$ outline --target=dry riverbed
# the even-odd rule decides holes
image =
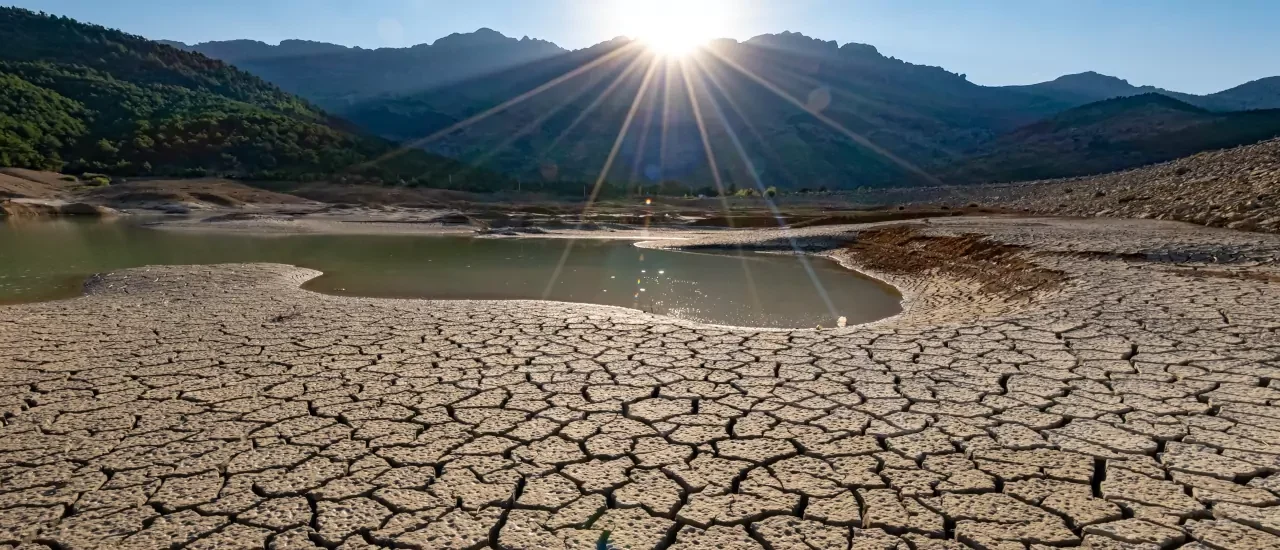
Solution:
[[[326,296],[298,289],[315,271],[270,264],[137,268],[95,277],[80,299],[0,307],[0,547],[110,548],[343,548],[377,546],[416,548],[1018,548],[1052,546],[1107,548],[1273,548],[1280,544],[1280,406],[1280,294],[1274,289],[1280,238],[1151,221],[952,219],[900,228],[837,226],[778,231],[721,232],[679,242],[680,246],[808,250],[833,255],[899,286],[907,298],[903,314],[869,325],[823,330],[755,330],[705,326],[625,309],[559,303],[388,300]],[[958,266],[892,259],[895,252],[953,259]],[[1027,267],[1046,275],[1043,280],[1008,279]]]

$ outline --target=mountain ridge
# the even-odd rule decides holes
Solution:
[[[453,33],[431,42],[404,47],[366,48],[303,40],[284,40],[275,45],[253,40],[226,40],[188,44],[172,41],[163,42],[175,47],[234,64],[280,86],[284,90],[301,95],[327,109],[337,109],[358,101],[380,96],[409,93],[450,84],[567,52],[556,44],[541,39],[508,37],[490,28],[483,27],[471,33]],[[433,70],[423,71],[423,66],[431,66]]]
[[[259,78],[223,62],[115,30],[16,8],[0,8],[0,36],[9,47],[0,50],[0,161],[2,165],[40,169],[99,172],[125,176],[190,176],[211,174],[270,179],[314,179],[338,176],[356,181],[412,180],[436,185],[456,179],[481,185],[502,182],[503,178],[469,169],[455,161],[415,150],[399,152],[394,144],[370,135]]]
[[[840,187],[914,184],[913,169],[946,175],[975,156],[991,154],[990,146],[1006,135],[1067,110],[1110,98],[1150,93],[1123,80],[1095,73],[1068,75],[1045,87],[993,87],[974,84],[962,74],[884,56],[872,45],[819,40],[794,32],[756,36],[746,41],[716,40],[687,64],[717,76],[687,91],[681,75],[657,77],[658,86],[674,91],[673,103],[685,102],[690,93],[700,98],[711,144],[709,156],[688,109],[660,115],[669,128],[662,137],[632,125],[619,143],[618,161],[604,177],[645,185],[666,178],[702,182],[714,181],[712,164],[725,186]],[[631,42],[617,40],[457,84],[423,92],[360,102],[338,112],[362,126],[393,139],[410,140],[431,136],[421,145],[434,152],[477,163],[524,178],[537,178],[548,164],[572,178],[593,179],[600,176],[601,163],[624,124],[629,103],[643,86],[637,73],[623,79],[624,64],[642,62],[643,54],[627,53],[628,62],[611,62],[611,68],[591,67],[581,84],[561,83],[513,106],[503,103],[594,62],[610,51],[625,50]],[[1145,148],[1117,165],[1103,164],[1105,170],[1141,165],[1167,153]],[[441,136],[437,134],[500,104],[502,109],[486,119]],[[637,103],[636,120],[654,120],[652,99]],[[1137,127],[1118,121],[1100,126],[1126,131]],[[764,76],[776,90],[770,90],[745,73]],[[1201,142],[1193,137],[1180,136],[1180,147]],[[1208,141],[1237,145],[1233,138],[1218,137]],[[1163,97],[1198,97],[1161,90]],[[752,159],[744,165],[736,160],[744,151]],[[850,135],[859,135],[874,146],[866,147]],[[1068,146],[1060,151],[1069,157],[1075,154]],[[909,167],[886,158],[902,158]],[[1135,136],[1115,135],[1122,142]]]
[[[1100,174],[1173,160],[1204,151],[1229,148],[1250,144],[1280,136],[1280,109],[1221,112],[1208,110],[1160,93],[1149,93],[1117,97],[1074,108],[1006,134],[987,144],[978,153],[940,172],[941,176],[953,182],[1024,181]]]
[[[223,48],[230,48],[231,55],[235,55],[234,46],[242,46],[257,49],[261,53],[247,57],[221,60],[231,62],[248,58],[267,57],[278,57],[308,53],[375,52],[381,50],[408,50],[428,48],[438,46],[471,46],[496,43],[512,40],[523,43],[532,43],[552,46],[563,51],[568,51],[553,42],[526,36],[519,38],[509,37],[500,32],[487,27],[482,27],[470,33],[452,33],[429,43],[421,43],[408,46],[368,48],[360,46],[350,46],[329,42],[304,39],[284,39],[274,44],[260,40],[242,39],[213,40],[193,43],[164,39],[157,39],[153,41],[180,49],[197,52],[214,57],[218,56],[207,54],[206,50],[216,51]]]
[[[470,33],[452,33],[428,43],[392,48],[367,48],[288,38],[275,45],[253,40],[225,40],[188,44],[172,41],[161,42],[240,65],[294,93],[300,94],[325,107],[338,109],[379,96],[408,94],[445,86],[565,53],[579,52],[616,42],[618,38],[583,48],[565,49],[550,41],[526,37],[516,39],[484,26]],[[1221,111],[1280,108],[1280,76],[1266,77],[1209,94],[1191,94],[1145,85],[1134,85],[1120,77],[1087,71],[1031,84],[990,86],[973,83],[984,88],[1027,92],[1073,107],[1115,97],[1157,92],[1208,109]],[[740,41],[726,37],[709,41],[708,48],[745,44],[797,54],[870,62],[900,63],[922,72],[933,71],[941,78],[967,79],[967,75],[936,66],[917,64],[882,54],[876,46],[852,41],[841,43],[786,30],[779,33],[765,33]],[[464,60],[472,67],[461,68],[448,65],[449,60],[425,59],[431,55],[477,47],[499,49]],[[309,77],[324,64],[316,58],[330,56],[339,81],[361,80],[371,83],[365,86],[348,86]],[[437,78],[421,76],[415,68],[428,63],[446,63]],[[291,61],[303,67],[294,75],[287,66]],[[406,82],[397,83],[387,75],[396,75]]]
[[[453,33],[429,44],[371,50],[303,40],[284,40],[275,45],[249,40],[219,41],[182,47],[211,67],[237,59],[236,66],[352,121],[346,123],[299,102],[293,112],[345,131],[358,128],[435,153],[528,180],[589,181],[601,178],[630,187],[681,181],[692,186],[840,188],[937,183],[934,173],[968,179],[1013,173],[1052,178],[1066,165],[1073,169],[1110,170],[1151,162],[1175,152],[1269,136],[1272,113],[1239,116],[1215,112],[1232,105],[1280,106],[1280,79],[1262,79],[1203,97],[1130,84],[1126,80],[1089,71],[1026,86],[981,86],[960,73],[885,56],[874,45],[818,39],[793,31],[755,36],[742,42],[721,38],[686,60],[664,59],[624,36],[575,51],[529,37],[517,39],[485,27],[470,33]],[[59,98],[42,96],[42,86],[31,84],[32,75],[10,67],[21,82],[11,82],[14,96],[61,106]],[[1082,137],[1105,153],[1078,163]],[[74,123],[51,117],[50,127],[74,129]],[[73,121],[80,114],[74,102],[61,108]],[[1168,148],[1150,142],[1154,135],[1173,140]],[[192,75],[181,71],[165,78],[186,82]],[[1246,128],[1241,121],[1264,121],[1260,127]],[[222,93],[244,92],[233,86]]]

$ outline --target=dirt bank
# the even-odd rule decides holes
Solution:
[[[56,199],[12,199],[10,200],[0,200],[0,218],[30,218],[79,216],[92,217],[115,217],[121,213],[109,207],[80,202],[69,202]]]

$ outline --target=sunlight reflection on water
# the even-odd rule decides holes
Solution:
[[[900,311],[899,296],[881,283],[861,277],[826,260],[811,260],[812,276],[794,256],[755,254],[712,254],[640,249],[623,240],[581,240],[576,242],[554,284],[547,284],[565,248],[563,239],[484,239],[464,237],[366,236],[347,235],[267,237],[151,230],[131,223],[87,223],[62,220],[0,227],[0,302],[38,301],[76,296],[85,277],[92,273],[151,264],[200,264],[242,262],[287,263],[320,270],[326,274],[305,284],[307,289],[330,294],[379,297],[457,299],[539,299],[545,294],[551,300],[621,306],[703,322],[746,326],[787,327],[837,326],[812,278],[824,287],[839,315],[852,324],[888,317]],[[617,277],[637,273],[635,280]]]

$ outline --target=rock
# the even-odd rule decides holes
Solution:
[[[1280,137],[1261,142],[1221,151],[1205,152],[1165,163],[1119,172],[1066,179],[966,186],[962,193],[976,202],[993,207],[1074,216],[1138,217],[1176,220],[1243,231],[1280,232],[1280,207],[1270,190],[1280,187]],[[921,196],[920,204],[935,203],[958,193],[954,188],[940,187]],[[1118,195],[1117,208],[1099,208],[1103,198]],[[1141,211],[1134,207],[1143,204]]]
[[[66,216],[89,216],[106,217],[115,216],[120,213],[112,208],[84,203],[69,203],[59,207],[59,214]]]
[[[1223,549],[1262,550],[1274,550],[1280,548],[1280,537],[1239,524],[1232,521],[1218,520],[1193,520],[1187,522],[1186,527],[1195,539],[1212,548]]]
[[[118,216],[120,212],[108,207],[79,202],[71,203],[55,200],[25,199],[0,200],[0,217],[28,218],[70,216],[103,217],[111,217]]]
[[[1084,528],[1085,533],[1109,538],[1122,542],[1132,544],[1152,544],[1162,547],[1170,547],[1185,541],[1185,536],[1180,530],[1139,519],[1127,519],[1089,526]]]

